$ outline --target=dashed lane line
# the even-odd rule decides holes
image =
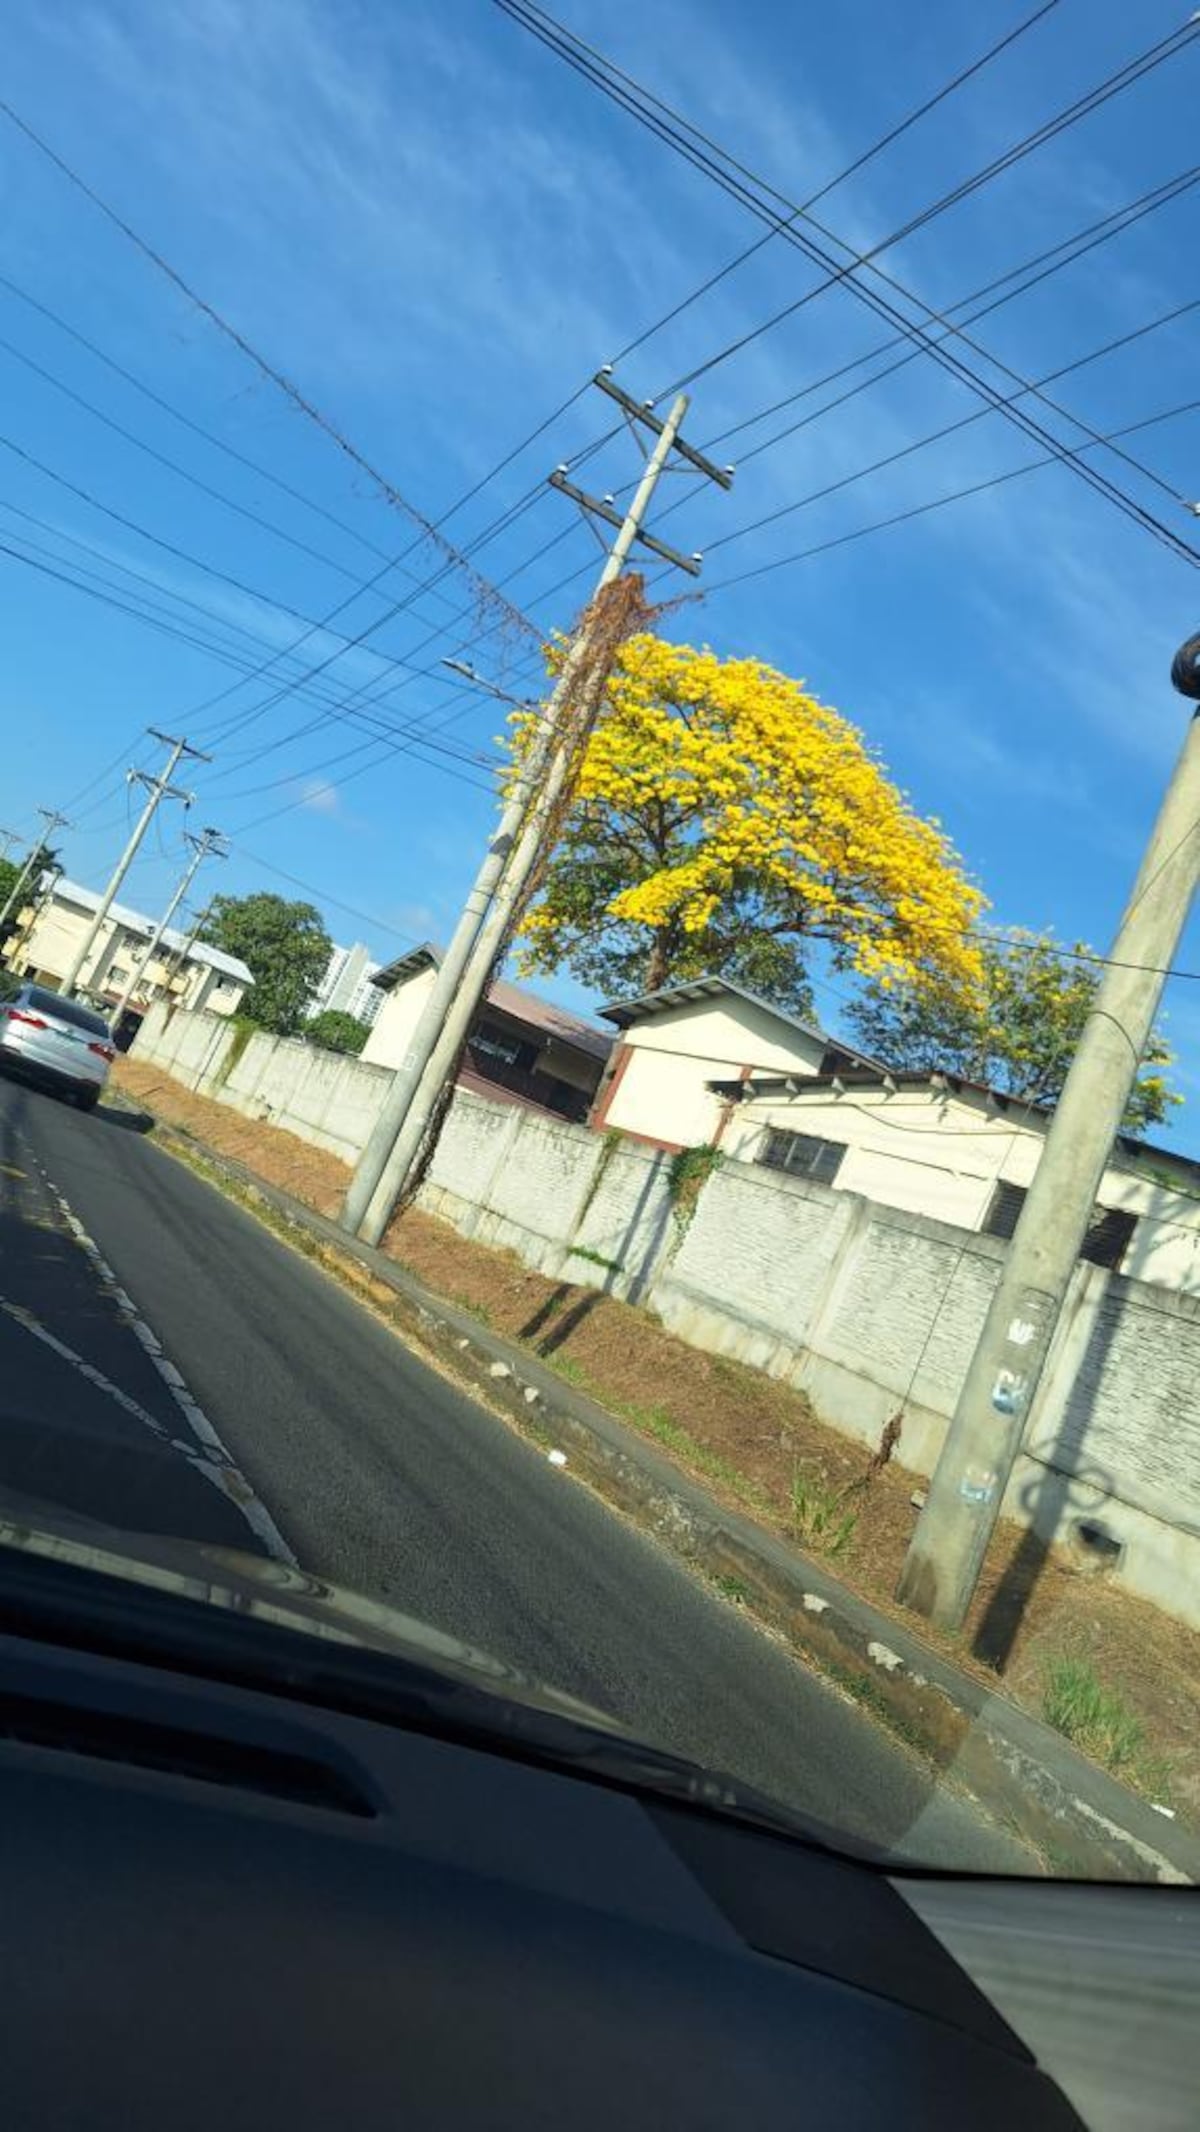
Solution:
[[[71,1235],[90,1261],[98,1281],[167,1388],[194,1441],[173,1437],[164,1424],[54,1335],[29,1312],[0,1298],[0,1309],[52,1349],[180,1455],[229,1500],[271,1557],[297,1568],[297,1560],[271,1516],[223,1444],[221,1438],[176,1367],[52,1177],[36,1157],[37,1168]]]

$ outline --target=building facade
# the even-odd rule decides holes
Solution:
[[[807,1080],[760,1074],[716,1084],[713,1095],[731,1106],[723,1146],[731,1156],[1001,1240],[1011,1236],[1043,1146],[1050,1110],[946,1074],[891,1072],[850,1062]],[[1200,1165],[1167,1149],[1121,1138],[1102,1182],[1082,1256],[1092,1263],[1190,1295],[1200,1295]]]
[[[77,979],[76,989],[94,1000],[102,1011],[115,1007],[132,975],[135,981],[129,1014],[136,1023],[155,998],[166,997],[180,1005],[232,1016],[255,981],[244,961],[168,927],[150,962],[145,953],[159,921],[115,902],[110,908]],[[42,900],[23,909],[4,951],[6,965],[16,973],[58,989],[103,899],[96,892],[60,878]]]
[[[731,1103],[713,1084],[730,1080],[737,1084],[763,1072],[811,1077],[829,1063],[854,1057],[819,1030],[725,978],[704,977],[604,1007],[601,1012],[620,1032],[591,1118],[596,1129],[613,1129],[669,1150],[724,1141]]]
[[[310,1019],[325,1011],[344,1012],[369,1027],[373,1024],[384,996],[373,981],[381,966],[373,960],[365,944],[358,942],[349,947],[334,946],[326,970],[307,1010]]]
[[[593,1102],[613,1040],[584,1020],[522,988],[497,979],[492,985],[470,1033],[458,1076],[459,1085],[480,1093],[522,1103],[572,1121],[584,1121]],[[397,1067],[403,1062],[440,967],[443,952],[430,942],[378,970],[373,981],[384,998],[361,1056],[365,1063]]]

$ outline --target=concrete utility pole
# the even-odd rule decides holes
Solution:
[[[599,709],[599,691],[580,719],[570,717],[573,691],[593,648],[587,616],[567,652],[539,731],[522,764],[412,1040],[351,1182],[341,1216],[344,1227],[376,1244],[383,1233],[480,1004],[510,922],[542,857],[546,829],[553,823],[579,756],[579,747]],[[617,536],[605,559],[592,601],[620,575],[636,540],[694,575],[700,558],[681,556],[644,531],[642,520],[673,450],[726,488],[732,472],[715,468],[677,436],[690,401],[679,394],[665,421],[627,397],[605,371],[594,381],[621,404],[631,422],[641,422],[655,433],[655,441],[631,504],[623,518],[608,504],[572,487],[561,468],[550,480],[582,507],[617,527]]]
[[[129,869],[157,808],[164,797],[176,798],[190,806],[193,795],[171,785],[170,780],[181,759],[186,756],[205,761],[212,759],[188,743],[149,728],[153,737],[161,741],[171,751],[162,773],[155,777],[139,770],[129,774],[148,788],[147,801],[115,868],[91,922],[85,930],[84,937],[61,982],[60,989],[67,997],[73,993],[84,965],[95,943],[113,901]]]
[[[945,1628],[960,1628],[971,1603],[1090,1216],[1149,1037],[1164,986],[1200,877],[1200,713],[1195,713],[1053,1117],[903,1568],[897,1592],[901,1602]],[[1200,634],[1181,647],[1171,677],[1181,693],[1200,700]]]
[[[43,836],[35,840],[0,913],[0,927],[6,921],[13,910],[19,907],[22,892],[39,855],[56,828],[70,826],[65,816],[56,811],[38,807],[36,811],[43,816],[46,826]]]
[[[185,831],[186,840],[192,847],[192,856],[166,908],[157,924],[139,964],[131,973],[111,1016],[110,1025],[115,1036],[143,971],[147,970],[176,911],[183,900],[199,867],[209,855],[227,857],[227,851],[222,848],[222,833],[213,828],[206,828],[199,837]]]

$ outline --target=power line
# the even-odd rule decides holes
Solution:
[[[440,529],[403,495],[306,395],[209,301],[203,296],[33,128],[8,101],[0,98],[0,112],[185,298],[300,412],[320,430],[360,469],[407,519],[419,529],[420,537],[434,543],[453,567],[463,570],[483,603],[498,601],[512,627],[531,632],[532,626],[468,561]]]
[[[943,315],[947,320],[986,296],[994,299],[971,313],[965,322],[969,325],[1016,300],[1178,198],[1200,182],[1199,163],[1080,230],[996,276],[947,307]],[[913,347],[905,334],[892,335],[798,389],[743,418],[707,441],[706,450],[727,444],[732,437],[848,375],[895,348],[906,347],[908,352],[844,393],[740,455],[743,466],[764,451],[919,359],[922,349]]]
[[[1038,8],[1025,22],[999,40],[979,59],[973,62],[901,121],[859,156],[815,195],[812,204],[880,153],[897,138],[976,73],[1029,28],[1055,5],[1057,0],[1048,0],[1048,4]],[[87,186],[41,138],[34,133],[33,129],[14,112],[11,106],[0,105],[13,122],[40,148],[73,183],[77,184],[98,207],[117,223],[127,237],[145,251],[155,264],[170,275],[172,279],[179,280],[172,269],[146,246],[140,238]],[[586,391],[586,385],[581,385],[548,416],[541,421],[526,437],[500,460],[490,473],[468,490],[444,516],[442,523],[474,498],[487,483],[493,480],[525,450],[551,427]],[[64,330],[70,333],[84,345],[123,376],[138,389],[145,392],[160,405],[173,414],[179,413],[159,396],[154,394],[122,366],[116,364],[100,350],[43,306],[39,305],[15,284],[6,281],[7,286],[22,299],[32,303]],[[241,458],[243,462],[251,465],[255,464],[223,444],[223,439],[208,438],[232,456]],[[223,330],[229,330],[225,322],[209,311],[209,307],[200,304]],[[181,280],[180,285],[191,301],[199,301]],[[206,436],[210,433],[199,430],[199,426],[189,421],[189,426]],[[256,361],[260,361],[255,351],[245,349]],[[646,331],[638,340],[646,339],[653,328]],[[268,470],[256,468],[260,473]],[[275,479],[267,472],[267,478]],[[179,416],[186,421],[190,418]]]
[[[777,569],[818,556],[876,533],[911,521],[955,503],[990,491],[1024,475],[1056,462],[1057,455],[1050,453],[1022,463],[1016,467],[815,544],[808,548],[715,581],[706,586],[704,597],[770,573]],[[1108,432],[1106,442],[1132,435],[1199,409],[1200,400],[1189,400]],[[1083,445],[1080,450],[1092,449],[1091,445]]]
[[[860,171],[945,100],[949,98],[1052,11],[1058,0],[1048,0],[899,121],[806,199],[796,213],[806,212]],[[622,348],[613,359],[615,367],[679,317],[769,243],[778,232],[771,231],[744,248]]]
[[[98,589],[0,540],[0,554],[21,562],[39,573],[83,592],[165,634],[192,643],[212,656],[224,656],[228,664],[233,662],[233,653],[218,653],[201,639],[190,637],[187,632],[172,627],[111,594],[104,594]],[[476,760],[438,742],[436,737],[421,734],[415,725],[408,728],[384,727],[391,753],[420,753],[424,749],[449,757],[454,761]],[[459,780],[490,792],[492,787],[459,772]],[[329,714],[338,715],[338,705],[328,706]],[[406,745],[401,743],[406,733],[411,736]],[[445,768],[444,764],[434,762],[433,767]],[[457,774],[448,768],[446,774]]]
[[[0,335],[0,349],[53,389],[143,454],[222,506],[343,577],[355,579],[358,574],[343,564],[206,481],[97,406],[46,367]]]
[[[57,486],[143,540],[190,567],[269,608],[306,625],[300,642],[316,633],[338,634],[339,646],[336,657],[361,646],[404,604],[398,603],[351,639],[331,630],[328,619],[314,619],[160,535],[54,469],[11,438],[0,433],[0,446]],[[373,649],[368,655],[388,668],[406,668],[408,662],[398,656]],[[291,654],[292,647],[283,646],[252,672],[263,671]],[[307,679],[323,671],[333,660],[327,659],[308,671]],[[187,596],[160,587],[168,596],[196,606]],[[335,612],[352,602],[364,588],[359,587]],[[241,627],[214,616],[224,627]],[[290,687],[302,686],[298,679]],[[118,563],[113,567],[128,568]]]
[[[300,489],[187,414],[51,308],[6,274],[0,274],[0,286],[56,327],[155,406],[211,446],[325,520],[353,540],[386,560],[386,551],[358,529]]]
[[[742,538],[895,464],[985,419],[990,411],[982,407],[915,440],[854,471],[773,510],[709,543],[710,555]],[[1090,365],[1200,307],[1200,297],[1177,306],[1153,320],[1114,338],[1050,372],[1026,390],[1035,390]],[[1149,479],[1167,487],[1152,470],[1143,466],[1105,437],[1091,440],[1116,450]]]
[[[529,29],[578,72],[665,143],[821,267],[829,277],[802,300],[808,300],[839,284],[922,346],[945,371],[1001,412],[1027,435],[1044,443],[1091,487],[1175,553],[1194,563],[1200,558],[1191,545],[1019,407],[1011,406],[961,358],[933,339],[919,323],[906,319],[891,300],[857,279],[857,270],[965,197],[1185,47],[1200,33],[1200,23],[1193,21],[1138,56],[1062,112],[864,254],[834,238],[852,256],[845,265],[794,226],[801,210],[761,180],[753,179],[762,192],[783,200],[790,213],[785,218],[686,136],[712,147],[706,137],[634,82],[635,98],[619,85],[632,79],[591,56],[591,50],[527,0],[497,0],[498,5]],[[668,391],[692,382],[758,335],[745,335],[673,382]],[[889,284],[936,319],[938,315],[909,292],[890,280]],[[716,151],[731,170],[745,168],[722,150]],[[669,113],[669,125],[654,115],[653,105]],[[1023,387],[1028,382],[1009,372]]]

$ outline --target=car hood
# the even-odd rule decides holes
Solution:
[[[328,1642],[410,1661],[483,1690],[576,1718],[621,1737],[623,1729],[587,1703],[535,1681],[499,1659],[385,1603],[365,1597],[275,1558],[171,1537],[126,1532],[27,1497],[0,1492],[0,1564],[6,1551],[36,1556],[244,1616]]]

